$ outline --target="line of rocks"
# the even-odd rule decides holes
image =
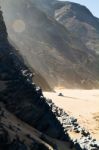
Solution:
[[[53,100],[47,99],[45,97],[45,99],[47,103],[50,107],[51,110],[55,115],[57,119],[61,124],[64,129],[64,131],[67,136],[66,136],[68,141],[70,142],[70,146],[71,148],[75,147],[78,150],[99,150],[99,144],[96,140],[91,137],[90,133],[83,128],[78,124],[77,119],[73,118],[75,117],[70,117],[64,110],[56,106],[52,101]],[[36,89],[35,89],[37,93],[39,93],[42,97],[43,99],[42,90],[38,87],[36,87],[34,83],[32,81],[34,74],[33,74],[28,70],[22,69],[21,72],[22,76],[26,79],[28,83],[34,86],[35,86]],[[73,131],[77,133],[81,134],[81,138],[79,139],[72,139],[69,134],[68,131]]]
[[[72,117],[71,117],[62,109],[58,107],[53,103],[51,99],[47,99],[46,101],[47,103],[50,107],[50,108],[55,115],[56,117],[62,125],[66,134],[68,134],[68,140],[70,143],[70,147],[72,148],[76,148],[76,150],[99,150],[99,142],[92,138],[91,134],[84,128],[81,127],[78,123],[76,118]],[[72,131],[76,133],[81,134],[81,138],[79,139],[74,139],[70,137],[69,132],[70,131]]]

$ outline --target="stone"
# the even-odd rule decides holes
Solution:
[[[86,137],[90,135],[90,133],[84,129],[81,131],[81,134],[85,136]]]
[[[58,96],[63,96],[61,97],[65,96],[61,93],[59,93]]]
[[[73,123],[77,122],[77,119],[73,117],[70,117],[71,122]]]

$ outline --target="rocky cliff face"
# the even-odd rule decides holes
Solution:
[[[7,108],[18,116],[22,119],[34,126],[38,129],[53,136],[53,135],[57,137],[61,137],[61,133],[60,131],[61,127],[57,121],[58,120],[55,121],[55,117],[54,116],[49,109],[42,94],[42,92],[40,88],[38,87],[33,83],[32,82],[32,73],[29,72],[23,64],[21,64],[16,55],[10,50],[12,50],[11,47],[8,42],[6,44],[7,38],[7,33],[6,36],[6,41],[3,41],[3,45],[7,46],[3,49],[1,48],[2,53],[1,51],[2,56],[0,64],[1,65],[0,70],[1,74],[0,79],[2,83],[4,82],[5,89],[0,93],[1,101],[4,101],[7,106]],[[1,27],[1,31],[5,33],[7,31],[5,30],[3,31]],[[54,128],[55,130],[55,134],[53,134],[54,132]],[[60,133],[60,134],[58,134],[58,130]],[[3,24],[0,25],[3,27]],[[42,122],[42,126],[40,123]],[[55,125],[53,123],[55,122]]]
[[[67,137],[66,136],[62,127],[58,120],[56,119],[55,115],[51,112],[50,108],[47,104],[42,94],[42,90],[38,87],[32,82],[32,74],[27,68],[22,60],[16,52],[14,48],[9,44],[7,37],[8,37],[5,25],[3,20],[2,13],[0,10],[0,62],[0,105],[3,110],[5,104],[6,108],[6,115],[4,116],[3,111],[0,112],[0,116],[1,116],[7,119],[8,114],[7,110],[8,110],[13,114],[18,117],[25,122],[26,122],[40,131],[49,136],[58,139],[64,139]],[[18,147],[18,150],[20,149],[24,150],[27,149],[23,142],[14,136],[12,136],[13,138],[13,142],[9,141],[10,137],[13,134],[9,134],[9,128],[12,130],[11,127],[8,128],[7,123],[10,125],[11,123],[7,120],[5,121],[7,122],[0,123],[0,145],[3,150],[7,149],[11,150],[13,146],[16,150]],[[41,144],[38,149],[42,149],[45,147]],[[8,120],[11,116],[11,113],[8,118]],[[13,117],[12,122],[13,123],[14,122]],[[2,122],[2,120],[0,120],[0,122]],[[7,146],[8,144],[9,148]],[[36,149],[35,146],[34,149]]]
[[[84,43],[81,39],[74,34],[70,33],[62,23],[62,21],[60,25],[61,18],[60,22],[57,16],[59,13],[62,18],[62,16],[60,13],[60,9],[63,8],[62,12],[64,14],[64,5],[68,5],[63,2],[43,0],[42,1],[28,0],[29,1],[24,0],[20,1],[21,0],[9,0],[5,1],[1,0],[1,3],[5,13],[4,12],[5,19],[7,26],[9,35],[12,40],[17,45],[16,47],[21,53],[26,61],[27,60],[29,65],[39,74],[44,78],[51,88],[60,87],[71,88],[95,88],[99,87],[99,60],[98,55],[96,55],[95,51],[91,51]],[[86,20],[89,17],[87,16]]]
[[[57,107],[53,104],[51,100],[47,100],[43,97],[41,89],[35,85],[32,81],[33,74],[30,71],[24,64],[24,62],[19,54],[15,50],[8,41],[8,37],[6,28],[3,19],[1,10],[0,12],[0,68],[0,149],[3,150],[60,150],[64,150],[68,149],[69,150],[72,148],[77,150],[79,149],[83,150],[84,147],[86,147],[86,150],[89,150],[89,148],[94,148],[98,150],[99,146],[95,140],[94,141],[88,132],[87,132],[79,126],[76,119],[72,117],[69,117],[67,113],[66,113],[61,109]],[[67,131],[72,128],[76,130],[75,131],[83,133],[79,133],[83,136],[80,140],[73,141],[69,136]],[[86,143],[87,140],[87,145]]]

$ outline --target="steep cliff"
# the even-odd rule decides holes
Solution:
[[[33,83],[33,75],[28,68],[24,64],[24,62],[22,58],[11,45],[8,40],[8,36],[6,28],[3,19],[1,10],[0,12],[0,149],[3,150],[68,150],[72,149],[75,150],[79,150],[77,149],[83,150],[84,146],[88,150],[90,148],[94,148],[98,150],[99,146],[95,140],[93,140],[89,132],[80,127],[75,118],[71,117],[65,112],[61,109],[54,105],[52,101],[44,98],[42,94],[42,90]],[[77,132],[82,136],[80,140],[73,140],[67,132],[72,129],[73,132]]]
[[[21,56],[19,57],[14,48],[10,45],[8,41],[8,37],[5,25],[3,19],[1,10],[0,12],[0,149],[6,150],[8,148],[9,150],[16,149],[20,150],[18,149],[26,150],[26,146],[29,146],[28,143],[25,147],[24,142],[23,142],[18,138],[22,136],[23,135],[16,135],[17,131],[11,127],[12,124],[15,125],[15,116],[16,116],[22,120],[24,121],[20,123],[25,125],[25,121],[26,122],[32,126],[30,127],[34,127],[45,134],[57,139],[63,139],[67,138],[62,127],[58,120],[56,119],[55,115],[51,112],[50,108],[47,104],[44,97],[43,97],[41,89],[35,85],[32,81],[32,74],[27,68],[22,60]],[[36,139],[34,139],[36,145],[37,146],[32,148],[35,149],[45,149],[49,149],[45,146],[44,148],[44,143],[41,142]],[[27,135],[29,139],[33,138],[29,136],[31,135]],[[32,136],[34,137],[36,133],[35,132]],[[21,139],[24,140],[25,136]],[[16,121],[18,123],[21,121]],[[4,114],[5,111],[5,116]],[[10,121],[8,120],[11,119]],[[13,131],[14,133],[11,132]],[[23,133],[24,135],[24,130]]]
[[[15,114],[20,118],[34,126],[41,131],[43,131],[47,134],[57,137],[57,138],[62,136],[60,135],[63,133],[60,125],[55,118],[55,117],[51,111],[50,111],[48,106],[45,101],[45,98],[43,97],[41,89],[38,87],[33,83],[32,84],[32,80],[33,74],[28,71],[24,64],[19,60],[17,55],[15,55],[14,49],[11,47],[7,40],[7,34],[5,26],[3,20],[2,20],[0,26],[1,24],[0,32],[2,32],[1,39],[3,39],[3,41],[1,45],[0,43],[1,48],[0,49],[0,58],[1,56],[0,63],[0,80],[3,86],[4,83],[4,89],[1,89],[0,95],[1,101],[5,102],[6,105],[9,110]],[[55,130],[55,134],[54,132]]]

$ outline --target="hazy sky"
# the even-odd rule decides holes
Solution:
[[[67,0],[67,1],[76,2],[76,3],[82,4],[84,5],[87,6],[88,9],[90,9],[91,12],[93,13],[95,16],[99,18],[99,0]],[[62,0],[63,1],[63,0]],[[64,1],[65,1],[65,0]]]

